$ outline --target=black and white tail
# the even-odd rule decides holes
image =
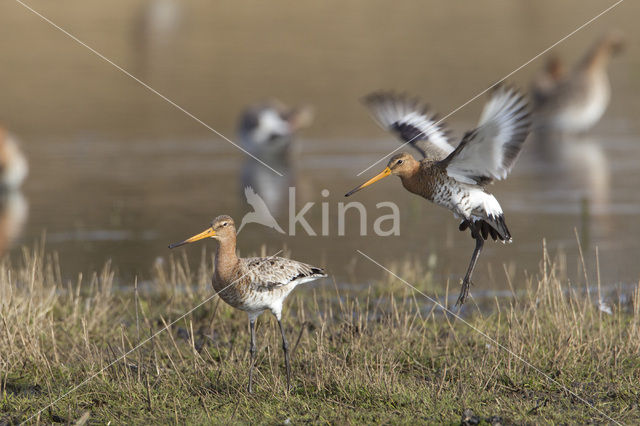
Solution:
[[[479,219],[471,221],[465,220],[460,224],[459,229],[461,232],[471,227],[471,234],[474,239],[479,235],[485,240],[490,236],[494,241],[499,240],[503,242],[511,242],[512,238],[505,221],[504,215],[492,216],[486,219]]]

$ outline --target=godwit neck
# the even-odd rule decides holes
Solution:
[[[603,37],[591,47],[584,57],[583,60],[578,63],[578,68],[586,69],[592,71],[605,71],[606,68],[613,54],[619,52],[622,48],[624,43],[621,35],[616,33],[612,33]]]
[[[399,176],[404,187],[412,193],[423,194],[424,190],[421,186],[420,181],[420,162],[415,159],[411,154],[402,153],[391,158],[389,162],[389,167],[391,170],[392,174]]]
[[[236,252],[236,234],[218,238],[219,242],[216,252],[215,259],[215,271],[214,287],[218,291],[217,285],[225,286],[229,284],[222,284],[233,280],[235,277],[234,273],[239,262]]]

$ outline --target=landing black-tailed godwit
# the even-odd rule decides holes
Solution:
[[[391,157],[386,168],[376,176],[349,192],[347,196],[389,175],[398,175],[406,189],[452,211],[456,218],[463,219],[458,228],[462,231],[469,228],[476,244],[472,257],[463,281],[457,305],[462,305],[467,297],[472,274],[485,240],[490,236],[495,240],[511,242],[511,235],[506,225],[502,209],[495,197],[486,191],[486,186],[493,181],[506,178],[514,163],[529,132],[530,120],[526,101],[522,95],[513,89],[501,87],[493,92],[491,97],[484,107],[477,127],[465,134],[460,143],[455,149],[449,144],[444,130],[418,101],[403,96],[386,93],[375,93],[365,98],[365,103],[373,113],[374,117],[382,127],[392,132],[421,152],[424,158],[418,162],[412,155],[402,152]]]
[[[547,69],[537,76],[532,86],[532,93],[535,128],[545,131],[556,131],[570,133],[580,133],[585,132],[598,122],[604,113],[610,101],[611,87],[607,71],[608,65],[612,56],[620,51],[624,44],[622,34],[613,31],[598,39],[595,43],[575,65],[569,72],[563,73],[558,72],[562,67],[558,58],[554,59],[555,63],[548,64]]]
[[[287,393],[290,388],[290,362],[289,349],[281,319],[283,303],[288,295],[297,285],[328,276],[320,268],[281,257],[270,257],[238,258],[236,252],[236,231],[234,221],[230,216],[222,215],[213,220],[210,227],[204,231],[179,243],[170,244],[170,249],[206,238],[214,238],[219,242],[215,257],[215,267],[212,284],[218,295],[227,303],[233,307],[248,313],[251,334],[249,379],[248,390],[252,393],[253,371],[256,351],[255,338],[255,321],[264,310],[270,310],[277,319],[280,329],[285,360],[287,383]]]

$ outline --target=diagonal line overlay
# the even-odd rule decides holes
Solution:
[[[39,410],[20,424],[25,424],[67,396],[86,384],[106,370],[126,357],[177,323],[212,299],[220,293],[232,286],[248,274],[247,272],[219,291],[214,292],[213,294],[167,325],[159,330],[143,341],[116,359],[106,366],[91,375],[83,381],[72,388],[63,394],[54,401]],[[280,250],[277,252],[267,258],[273,258],[280,254],[284,250]]]
[[[283,174],[243,148],[221,133],[172,100],[132,74],[120,66],[98,51],[93,48],[34,9],[20,0],[14,0],[19,4],[73,40],[87,49],[100,58],[108,63],[127,76],[132,79],[151,92],[158,96],[171,105],[218,136],[234,146],[241,151],[272,171],[279,176],[283,178]]]
[[[583,398],[566,386],[553,378],[544,372],[521,356],[515,353],[505,346],[478,328],[467,321],[459,315],[455,313],[433,298],[429,296],[384,266],[360,250],[355,250],[361,255],[412,289],[417,292],[442,309],[447,313],[451,315],[475,331],[501,349],[502,349],[553,383],[557,385],[580,401],[600,414],[610,421],[620,426],[621,423],[612,418]]]
[[[441,123],[449,117],[457,112],[480,97],[497,85],[501,83],[522,69],[578,32],[623,2],[625,0],[619,0],[604,10],[557,41],[524,63],[471,98],[461,105],[450,112],[433,124],[432,128],[437,128],[437,125]],[[367,171],[382,161],[390,155],[396,152],[419,137],[421,135],[417,135],[408,141],[403,143],[387,154],[357,174],[356,176],[360,176]],[[427,138],[434,132],[432,132],[425,137]]]

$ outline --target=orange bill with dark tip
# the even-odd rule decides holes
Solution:
[[[366,182],[357,187],[350,191],[344,196],[347,197],[360,190],[386,177],[390,175],[392,170],[388,167],[386,167],[383,171]]]
[[[181,242],[171,244],[167,247],[170,249],[194,242],[195,242],[202,239],[212,237],[216,235],[214,230],[210,227],[204,231],[185,240]]]

